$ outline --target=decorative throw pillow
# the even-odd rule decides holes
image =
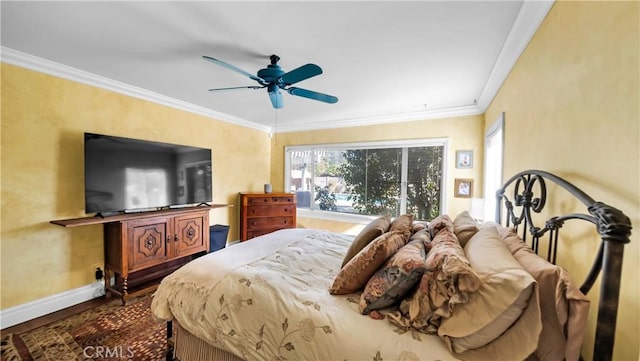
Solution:
[[[453,233],[454,229],[453,223],[451,219],[448,215],[444,214],[433,219],[429,224],[429,230],[433,239],[442,229],[447,229]]]
[[[420,240],[423,244],[425,248],[425,253],[429,252],[432,246],[431,236],[427,228],[420,230],[412,234],[409,240],[410,241],[416,240]]]
[[[453,221],[454,231],[459,241],[461,246],[464,248],[469,239],[479,231],[478,225],[468,211],[464,211],[457,216]]]
[[[403,233],[408,239],[412,233],[413,215],[409,214],[403,214],[393,219],[389,228],[389,231],[399,231]]]
[[[412,233],[415,233],[421,230],[427,229],[428,231],[428,222],[424,221],[413,221],[412,226]]]
[[[359,306],[361,314],[367,314],[373,310],[382,309],[398,302],[404,297],[406,293],[412,289],[421,278],[425,270],[425,259],[426,255],[423,242],[419,239],[414,239],[401,248],[369,279],[361,296]]]
[[[342,294],[349,294],[361,290],[376,271],[380,267],[399,249],[406,244],[407,238],[402,232],[396,231],[391,231],[381,235],[367,245],[342,268],[334,280],[333,284],[329,291],[333,295]]]
[[[479,289],[481,281],[471,267],[453,232],[445,228],[433,238],[431,250],[427,253],[426,269],[416,290],[401,302],[399,313],[390,314],[389,318],[391,322],[401,327],[411,327],[426,333],[435,333],[442,319],[450,316],[455,305],[467,302],[469,293]]]
[[[516,259],[538,282],[543,331],[540,337],[535,353],[539,360],[579,360],[583,338],[588,315],[589,301],[573,282],[566,271],[562,268],[549,262],[535,253],[514,231],[505,227],[497,226],[498,233]]]
[[[458,305],[452,315],[441,323],[438,334],[443,337],[454,351],[460,353],[468,350],[479,349],[499,338],[519,319],[527,307],[537,308],[537,297],[530,297],[537,292],[535,279],[517,262],[500,238],[495,227],[485,227],[479,231],[466,243],[465,252],[472,267],[484,281],[478,290],[470,295],[467,303]],[[537,348],[538,337],[536,336],[518,342],[518,350],[513,350],[513,344],[508,345],[511,359],[525,358]],[[536,323],[529,325],[532,330],[536,328]],[[543,327],[538,320],[538,328]],[[539,308],[536,317],[540,317]]]
[[[375,239],[387,231],[390,225],[391,221],[389,216],[382,216],[372,221],[363,228],[354,239],[346,253],[341,267],[344,267],[347,263],[350,260],[368,244]]]

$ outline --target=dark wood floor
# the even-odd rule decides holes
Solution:
[[[103,304],[107,302],[106,296],[102,296],[58,311],[52,313],[35,319],[0,330],[1,334],[15,333],[18,334],[26,332],[48,324],[54,322],[61,320],[76,314]]]

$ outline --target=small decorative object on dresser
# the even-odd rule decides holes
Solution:
[[[296,227],[296,198],[295,194],[289,193],[240,193],[240,240],[243,241],[281,229]]]

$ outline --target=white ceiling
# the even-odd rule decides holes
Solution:
[[[108,1],[104,2],[4,1],[0,2],[2,61],[27,67],[199,113],[219,119],[268,130],[277,125],[277,131],[314,129],[482,113],[550,8],[552,2],[526,1],[441,1],[384,2],[376,1],[328,2],[324,1],[194,2]],[[295,86],[338,96],[338,104],[328,104],[284,93],[284,107],[277,111],[272,108],[266,89],[207,92],[210,88],[257,85],[253,80],[202,59],[202,55],[218,58],[253,74],[267,65],[271,54],[281,56],[279,64],[286,72],[307,63],[318,64],[324,73],[301,82]]]

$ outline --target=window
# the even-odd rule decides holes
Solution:
[[[484,200],[484,220],[488,220],[492,221],[495,219],[496,203],[496,192],[502,185],[503,166],[504,112],[498,118],[487,131],[485,137],[485,151]]]
[[[431,220],[441,213],[443,206],[443,183],[446,148],[446,141],[441,139],[434,140],[345,144],[331,145],[291,146],[286,148],[285,161],[285,187],[297,194],[298,210],[309,211],[326,216],[335,215],[365,215],[369,216],[386,215],[396,216],[407,213],[413,214],[415,219]]]

